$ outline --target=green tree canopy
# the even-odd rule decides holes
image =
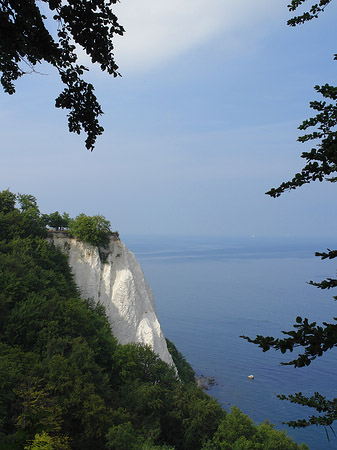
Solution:
[[[47,225],[57,230],[63,230],[61,229],[66,228],[69,226],[70,220],[69,214],[65,213],[65,211],[62,215],[57,211],[48,215],[46,214],[43,215],[43,219],[46,225]]]
[[[113,11],[111,6],[118,0],[27,0],[23,1],[0,0],[0,71],[2,75],[0,80],[5,93],[12,94],[16,91],[14,83],[22,75],[36,71],[35,67],[43,62],[48,63],[58,71],[61,80],[65,87],[56,100],[56,107],[69,110],[68,117],[68,123],[69,131],[79,133],[84,130],[87,135],[86,144],[87,149],[93,150],[96,138],[103,132],[103,128],[99,125],[98,117],[103,113],[94,93],[93,85],[84,81],[82,77],[84,71],[89,70],[85,66],[77,64],[76,44],[83,49],[93,63],[98,63],[102,71],[106,71],[115,77],[119,75],[113,52],[113,38],[115,34],[123,35],[124,31]]]
[[[293,441],[286,435],[285,431],[281,432],[274,429],[274,426],[267,421],[256,426],[251,419],[240,411],[237,407],[233,407],[231,410],[220,423],[212,439],[203,446],[202,450],[309,450],[306,444],[300,445]]]
[[[16,199],[16,195],[9,191],[10,190],[6,190],[1,192],[0,193],[0,213],[6,214],[7,213],[14,210],[15,208]]]
[[[103,215],[88,216],[82,213],[75,218],[69,221],[69,227],[68,225],[69,232],[79,239],[89,243],[96,246],[103,245],[103,246],[107,244],[109,240],[109,236],[112,234],[110,228],[111,224]]]

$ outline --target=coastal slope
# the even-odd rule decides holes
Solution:
[[[128,250],[124,243],[116,236],[111,237],[108,245],[104,248],[94,246],[71,237],[66,232],[50,232],[50,239],[67,254],[74,274],[74,278],[83,298],[92,298],[95,302],[103,304],[110,322],[113,334],[121,344],[131,343],[138,343],[149,345],[155,353],[159,355],[162,360],[173,365],[172,357],[168,351],[165,338],[158,320],[152,291],[145,279],[144,274],[134,254]]]

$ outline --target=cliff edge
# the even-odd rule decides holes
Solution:
[[[105,306],[113,334],[121,344],[131,343],[139,343],[149,345],[162,360],[173,365],[173,360],[167,348],[166,341],[157,317],[154,299],[152,291],[145,279],[144,274],[134,254],[127,249],[123,242],[113,235],[106,248],[96,247],[71,237],[66,232],[50,232],[50,239],[68,255],[69,263],[73,271],[75,280],[83,298],[93,298],[95,302],[99,302]]]

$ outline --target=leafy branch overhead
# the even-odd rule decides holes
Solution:
[[[85,66],[77,64],[77,57],[75,44],[81,47],[90,58],[93,63],[98,63],[102,71],[106,71],[115,77],[119,75],[113,52],[113,38],[115,34],[123,35],[124,29],[113,12],[112,7],[118,0],[40,0],[39,5],[37,0],[0,0],[0,61],[1,83],[5,93],[12,94],[16,91],[14,82],[24,75],[35,71],[36,65],[46,62],[56,68],[65,87],[56,100],[56,107],[69,110],[68,117],[69,130],[78,134],[83,130],[87,133],[86,145],[87,149],[93,150],[96,138],[103,133],[103,128],[99,125],[98,118],[103,113],[94,93],[94,86],[82,79],[83,72],[88,70]],[[47,20],[53,22],[57,29],[56,40],[46,26]],[[48,11],[48,18],[43,12]]]
[[[337,87],[326,84],[322,86],[315,86],[315,90],[325,98],[334,101],[330,103],[324,100],[310,102],[310,107],[317,112],[316,116],[304,121],[299,127],[300,130],[306,130],[309,128],[315,128],[311,132],[299,137],[298,141],[304,143],[310,141],[318,141],[316,147],[307,152],[303,152],[301,156],[307,162],[301,172],[296,174],[290,181],[284,182],[277,188],[273,188],[266,193],[274,198],[279,196],[286,191],[294,189],[315,180],[337,182],[337,133],[336,129],[337,121]]]
[[[333,0],[320,0],[319,3],[315,3],[311,6],[309,10],[298,16],[296,16],[288,20],[288,25],[293,26],[304,23],[318,17],[319,14],[324,11],[326,7]],[[308,0],[292,0],[290,5],[288,5],[289,11],[293,12]]]
[[[302,143],[316,141],[316,146],[307,151],[302,153],[301,157],[307,161],[301,172],[295,174],[293,178],[289,181],[281,183],[279,187],[270,189],[266,194],[272,197],[279,197],[283,192],[292,190],[303,185],[317,180],[322,181],[324,180],[332,182],[337,181],[337,133],[336,129],[337,121],[337,87],[327,84],[320,86],[315,86],[316,92],[321,95],[323,99],[310,102],[310,106],[316,113],[316,115],[306,120],[299,126],[299,130],[304,131],[311,129],[309,133],[299,137],[298,141]],[[332,0],[320,0],[319,3],[314,3],[310,8],[301,15],[293,17],[288,21],[288,25],[293,26],[303,23],[318,17],[325,9]],[[294,11],[308,0],[293,0],[288,7],[290,11]],[[334,59],[337,60],[337,55],[334,55]]]
[[[304,153],[300,156],[306,160],[306,164],[300,173],[295,174],[291,181],[284,182],[277,188],[272,188],[267,194],[275,198],[286,192],[316,180],[337,182],[337,87],[326,84],[322,86],[315,86],[315,91],[322,96],[324,100],[310,102],[310,107],[316,112],[315,116],[303,122],[298,128],[303,131],[310,129],[309,133],[299,137],[298,141],[303,143],[315,141],[317,146]],[[327,351],[337,347],[337,317],[333,317],[333,323],[324,322],[320,325],[298,316],[292,330],[288,331],[282,331],[284,338],[279,338],[259,335],[252,339],[246,336],[241,337],[259,346],[265,352],[271,349],[279,351],[283,354],[294,351],[295,355],[291,360],[280,364],[301,367],[309,366],[316,358],[321,356]],[[319,414],[303,419],[285,422],[290,426],[301,428],[313,425],[321,425],[332,430],[332,425],[337,417],[337,397],[330,400],[316,392],[312,396],[308,397],[299,392],[291,395],[277,395],[282,400],[286,400],[296,404],[312,408]],[[305,0],[293,0],[288,7],[291,12],[296,10],[305,3],[311,3],[311,7],[301,15],[294,17],[288,21],[288,25],[293,26],[299,25],[318,17],[332,0],[320,0],[318,4]],[[320,289],[328,289],[337,287],[337,279],[328,278],[320,282],[309,281],[309,284]],[[324,252],[318,252],[314,254],[322,259],[333,259],[337,257],[337,250],[328,250]],[[333,298],[337,301],[337,295]]]

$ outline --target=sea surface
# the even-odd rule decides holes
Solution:
[[[315,411],[277,399],[276,394],[301,392],[309,396],[316,391],[331,398],[337,397],[337,353],[335,348],[314,361],[309,367],[295,369],[291,366],[282,366],[279,362],[290,360],[292,355],[282,355],[273,350],[264,353],[255,345],[241,339],[240,334],[254,337],[258,334],[275,336],[281,336],[281,330],[290,330],[297,316],[306,317],[313,322],[331,321],[337,316],[334,296],[337,292],[318,289],[306,283],[311,280],[316,281],[336,276],[336,260],[322,260],[314,255],[315,251],[337,248],[337,241],[321,238],[229,238],[146,236],[127,236],[122,238],[130,250],[134,252],[155,295],[158,316],[165,335],[173,341],[199,375],[214,376],[217,384],[207,392],[217,398],[227,411],[235,404],[257,424],[267,419],[279,429],[286,429],[288,434],[299,443],[305,442],[311,450],[337,449],[337,437],[329,430],[330,443],[323,427],[313,427],[293,430],[281,422],[306,417]],[[248,379],[250,374],[254,374],[254,380]]]

